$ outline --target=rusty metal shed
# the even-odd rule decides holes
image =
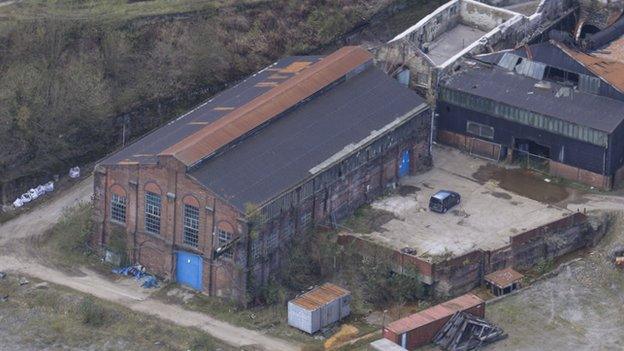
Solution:
[[[351,292],[333,284],[327,283],[288,302],[288,323],[292,326],[308,333],[312,334],[326,326],[336,322],[344,318],[350,314],[350,309],[349,305],[351,298]]]

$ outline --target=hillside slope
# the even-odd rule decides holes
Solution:
[[[24,0],[5,3],[0,9],[0,154],[0,201],[10,202],[16,193],[56,172],[65,172],[70,166],[95,160],[122,145],[122,129],[127,140],[137,137],[225,87],[228,82],[233,82],[285,55],[315,52],[392,5],[408,3],[412,6],[440,1],[358,0],[110,0]]]

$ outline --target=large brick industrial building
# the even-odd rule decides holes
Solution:
[[[395,183],[400,177],[430,166],[430,141],[431,115],[428,105],[412,91],[406,88],[374,66],[372,56],[359,47],[346,47],[326,57],[311,56],[286,58],[261,71],[101,162],[95,171],[95,244],[104,249],[110,248],[111,236],[119,232],[125,240],[129,257],[155,273],[212,295],[229,297],[243,302],[250,287],[263,284],[280,263],[280,254],[290,239],[315,224],[339,220]]]

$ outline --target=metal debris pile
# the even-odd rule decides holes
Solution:
[[[454,314],[451,318],[438,333],[434,339],[434,343],[439,346],[442,350],[449,351],[462,351],[477,350],[483,346],[505,338],[507,336],[502,329],[481,318],[465,312],[459,312]]]

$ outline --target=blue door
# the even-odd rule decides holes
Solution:
[[[408,150],[404,150],[402,153],[401,160],[399,167],[399,169],[398,176],[401,177],[405,176],[409,174],[410,166],[410,153],[409,148]]]
[[[176,281],[180,284],[185,285],[197,290],[202,290],[202,273],[203,261],[201,256],[181,251],[177,252]]]

